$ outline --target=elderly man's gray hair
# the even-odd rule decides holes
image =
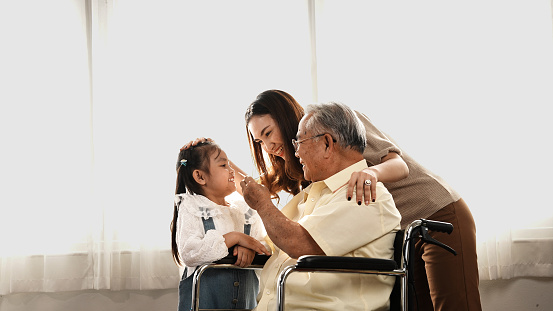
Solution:
[[[306,106],[305,115],[311,115],[306,124],[306,129],[309,129],[314,134],[319,134],[328,133],[334,137],[339,145],[344,148],[349,147],[362,153],[366,146],[366,141],[365,128],[353,110],[344,104],[335,102],[330,102],[322,104],[314,104]]]

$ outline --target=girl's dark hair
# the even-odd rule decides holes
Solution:
[[[277,90],[268,90],[259,94],[254,102],[250,104],[245,113],[246,130],[255,165],[261,176],[261,182],[266,186],[273,197],[276,198],[279,191],[284,191],[295,195],[304,187],[310,183],[304,179],[303,171],[299,159],[295,157],[295,151],[291,142],[296,136],[299,123],[304,114],[304,110],[294,98],[289,94],[283,91]],[[284,142],[284,151],[287,161],[278,156],[268,155],[270,165],[265,162],[265,158],[260,143],[256,142],[248,129],[248,125],[253,116],[270,115],[275,121],[281,133],[282,138]]]
[[[202,188],[194,179],[192,174],[196,170],[200,170],[209,174],[210,168],[210,156],[216,152],[220,153],[221,151],[220,147],[214,143],[209,141],[205,141],[197,144],[197,145],[180,151],[176,165],[177,176],[175,194],[185,193],[188,192],[192,194],[203,194]],[[174,209],[173,219],[170,226],[172,239],[172,254],[175,262],[180,265],[181,261],[178,250],[178,246],[176,242],[177,227],[177,222],[179,210],[179,207],[175,202]],[[181,160],[186,160],[186,165],[181,164]]]

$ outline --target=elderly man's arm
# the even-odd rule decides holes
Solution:
[[[244,198],[250,207],[256,210],[262,219],[266,230],[273,243],[292,258],[297,258],[303,255],[326,255],[304,227],[288,218],[272,203],[268,190],[262,185],[257,184],[251,177],[247,177],[241,183]]]

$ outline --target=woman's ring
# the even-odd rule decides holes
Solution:
[[[371,180],[367,180],[369,179],[365,180],[364,184],[368,186],[370,186],[372,184]]]

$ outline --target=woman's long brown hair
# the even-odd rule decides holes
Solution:
[[[284,191],[296,195],[301,189],[310,183],[304,179],[303,172],[299,159],[295,157],[295,151],[292,145],[291,140],[295,138],[297,133],[299,123],[304,114],[304,110],[294,98],[289,94],[283,91],[277,90],[268,90],[259,94],[254,102],[250,104],[245,113],[246,130],[255,165],[261,177],[261,181],[268,189],[271,194],[274,198],[278,197],[277,192]],[[266,163],[264,154],[262,149],[260,143],[254,141],[253,137],[249,131],[248,125],[253,116],[270,115],[275,121],[281,133],[282,138],[284,142],[284,151],[287,161],[278,156],[268,155],[270,163]]]

